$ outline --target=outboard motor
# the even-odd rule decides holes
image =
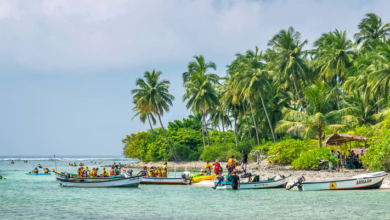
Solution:
[[[301,192],[302,188],[302,184],[305,180],[304,176],[302,176],[298,178],[298,180],[288,187],[287,190],[289,190],[296,186],[297,186],[298,190],[300,190]]]

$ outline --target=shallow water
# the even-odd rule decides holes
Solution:
[[[90,189],[78,188],[66,188],[60,187],[54,176],[30,176],[24,175],[39,163],[45,167],[54,168],[54,161],[42,160],[30,161],[26,164],[21,161],[15,161],[14,166],[8,161],[0,160],[0,175],[4,176],[7,180],[0,180],[0,219],[152,219],[206,219],[238,218],[263,219],[267,218],[286,219],[336,219],[342,218],[357,219],[390,219],[390,190],[305,192],[289,191],[281,189],[235,191],[213,190],[209,187],[197,185],[179,186],[142,185],[138,188],[94,188]],[[58,170],[75,173],[76,168],[66,166],[70,161],[65,160],[57,162]],[[127,163],[134,160],[128,160],[117,158],[115,162]],[[105,165],[114,163],[113,159],[103,159]],[[90,161],[83,161],[86,166],[97,167],[98,165],[91,164]]]

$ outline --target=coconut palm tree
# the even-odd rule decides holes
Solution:
[[[341,116],[339,115],[337,110],[332,111],[333,109],[333,96],[332,89],[323,82],[318,81],[313,85],[309,86],[304,92],[307,102],[307,107],[305,112],[284,108],[283,112],[284,116],[283,120],[279,121],[277,125],[276,131],[282,133],[290,133],[303,137],[301,138],[310,139],[317,136],[318,140],[318,145],[321,149],[322,143],[322,138],[324,130],[326,126],[333,127],[344,127],[345,125],[339,123],[341,120]]]
[[[272,50],[267,51],[269,58],[270,63],[270,67],[281,74],[281,80],[286,81],[292,79],[294,85],[295,91],[298,97],[299,103],[298,103],[302,109],[305,109],[302,100],[299,90],[300,86],[300,81],[306,83],[305,79],[308,72],[308,67],[310,64],[306,59],[307,51],[303,50],[303,46],[307,44],[308,40],[301,41],[301,36],[300,32],[296,32],[292,26],[287,30],[282,30],[277,34],[268,42],[268,46],[273,46]]]
[[[208,69],[212,69],[216,70],[216,65],[212,61],[206,62],[203,56],[202,55],[198,56],[194,56],[195,61],[191,61],[188,65],[188,71],[182,74],[183,80],[183,86],[187,89],[182,99],[184,101],[189,100],[186,104],[187,108],[190,108],[192,111],[201,113],[203,117],[203,123],[206,128],[206,118],[208,113],[213,111],[216,106],[218,106],[219,102],[215,88],[212,84],[218,83],[218,75],[211,73],[207,73]],[[210,145],[208,129],[204,129],[206,133],[207,137],[208,145]]]
[[[149,111],[158,117],[164,136],[172,154],[175,160],[178,161],[176,154],[175,154],[169,141],[166,134],[165,129],[161,120],[161,117],[164,113],[169,111],[169,106],[172,106],[172,101],[174,100],[174,96],[169,93],[169,86],[170,82],[166,80],[159,81],[159,78],[162,74],[162,72],[157,72],[154,70],[151,72],[146,71],[143,78],[137,79],[136,84],[139,88],[131,91],[134,95],[133,99],[137,100],[136,105],[136,109],[140,109],[144,111]]]
[[[351,40],[347,39],[346,31],[343,32],[336,29],[335,31],[323,34],[314,44],[317,48],[317,58],[318,56],[317,64],[320,68],[321,76],[325,81],[333,86],[335,94],[335,101],[339,110],[340,110],[340,104],[338,90],[338,84],[342,85],[346,78],[348,69],[353,63],[354,50],[352,50],[353,44]]]
[[[390,35],[390,23],[387,23],[382,26],[382,21],[380,17],[373,13],[369,13],[365,15],[365,19],[364,17],[361,22],[358,26],[359,32],[354,35],[357,44],[363,43],[363,45],[364,45],[375,40],[382,40],[382,42],[386,42]]]

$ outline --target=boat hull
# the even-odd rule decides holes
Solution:
[[[149,177],[145,177],[141,180],[141,184],[159,184],[176,185],[186,185],[190,184],[190,180],[183,179],[179,178],[161,178]]]
[[[333,179],[313,181],[302,182],[302,190],[307,191],[330,190],[351,190],[374,189],[379,189],[381,186],[383,181],[387,174],[383,172],[376,173],[356,176],[349,178]]]
[[[59,180],[61,181],[60,186],[67,187],[71,187],[92,188],[113,187],[138,187],[142,179],[141,175],[136,177],[131,177],[120,179],[102,181],[88,180],[71,179],[65,180]]]
[[[240,188],[239,186],[238,190],[253,189],[261,189],[280,188],[285,188],[291,176],[289,176],[284,179],[279,180],[275,181],[262,181],[254,183],[250,183],[246,182],[240,183]],[[231,182],[222,182],[221,186],[217,186],[216,190],[217,189],[222,190],[232,190],[232,186]]]

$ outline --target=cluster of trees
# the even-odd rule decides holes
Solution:
[[[383,24],[381,18],[374,14],[367,14],[358,25],[359,32],[349,37],[345,31],[335,30],[322,34],[313,44],[313,49],[306,49],[308,42],[292,27],[275,34],[268,44],[269,48],[265,51],[261,51],[257,48],[236,54],[235,58],[227,67],[227,73],[224,78],[210,72],[217,69],[215,63],[206,60],[202,55],[194,56],[194,60],[189,63],[187,71],[183,73],[183,86],[186,94],[181,98],[196,119],[199,126],[193,129],[200,133],[203,151],[212,146],[210,134],[215,131],[222,132],[223,143],[230,144],[227,136],[233,134],[235,148],[238,149],[240,142],[250,143],[252,149],[262,145],[269,141],[274,143],[286,137],[294,139],[315,140],[320,149],[326,134],[341,132],[372,136],[378,135],[386,121],[387,113],[389,109],[390,55],[390,23]],[[168,111],[174,98],[169,92],[169,81],[159,79],[162,73],[154,71],[145,73],[143,79],[138,79],[136,85],[140,88],[132,90],[134,110],[144,124],[148,119],[153,135],[158,138],[152,124],[159,120],[164,138],[173,159],[179,160],[171,144],[161,120],[164,113]]]

